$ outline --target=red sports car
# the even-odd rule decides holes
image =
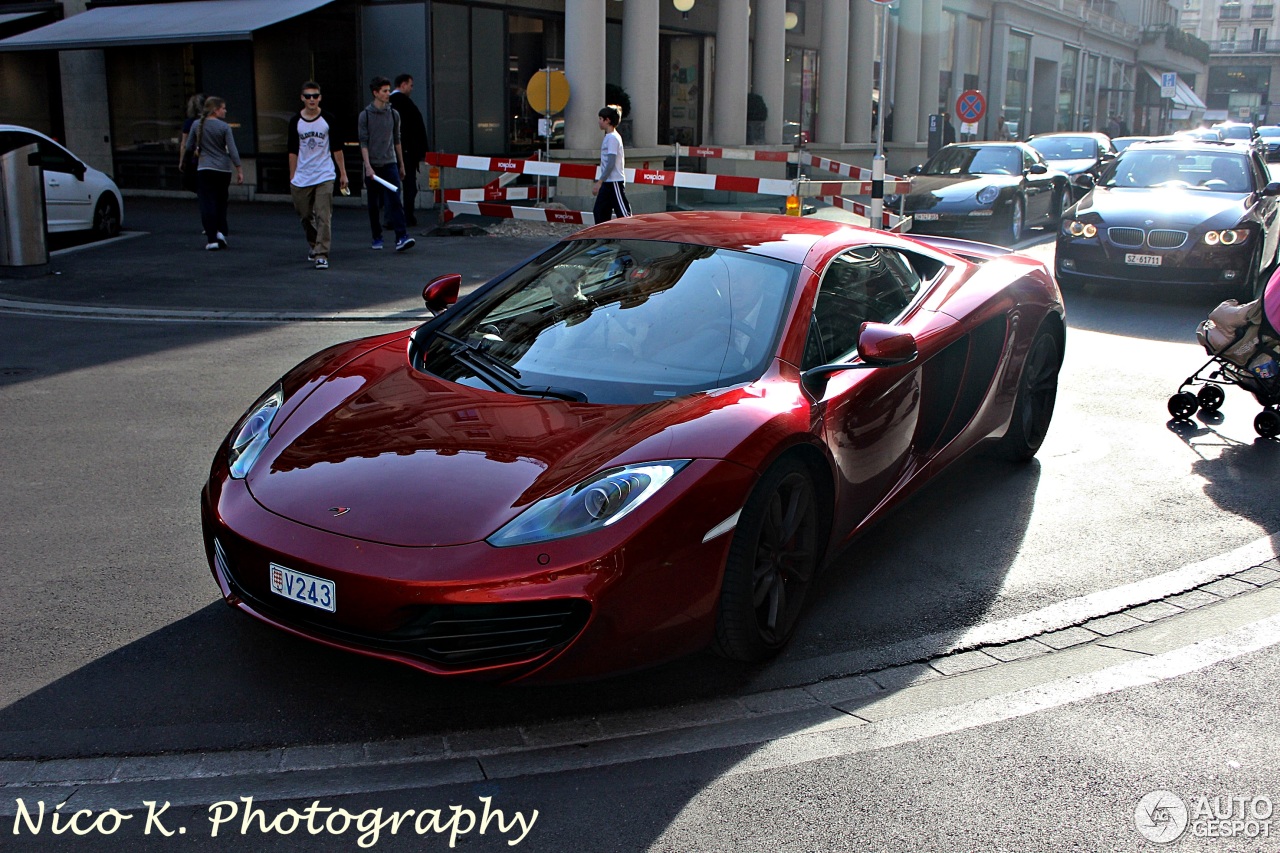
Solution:
[[[582,678],[647,665],[711,645],[726,657],[757,662],[778,651],[792,634],[817,570],[861,530],[965,452],[985,443],[1016,461],[1033,457],[1050,427],[1065,331],[1060,290],[1042,262],[995,247],[945,238],[916,239],[819,220],[739,213],[666,213],[625,218],[583,230],[473,292],[415,329],[335,345],[294,368],[252,406],[218,450],[202,500],[204,536],[212,571],[228,604],[303,638],[442,675],[512,680]],[[423,293],[436,309],[457,293],[459,275],[437,278]]]

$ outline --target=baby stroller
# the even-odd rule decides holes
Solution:
[[[1210,360],[1184,381],[1168,402],[1168,410],[1175,419],[1188,419],[1199,409],[1212,413],[1220,409],[1225,397],[1223,387],[1233,385],[1250,392],[1264,408],[1254,419],[1254,429],[1260,437],[1271,438],[1280,435],[1280,333],[1280,268],[1270,278],[1260,299],[1243,305],[1232,299],[1219,305],[1197,329],[1197,338],[1210,356]],[[1186,389],[1201,385],[1196,393]]]

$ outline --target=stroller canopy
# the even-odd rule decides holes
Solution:
[[[1262,300],[1266,322],[1273,334],[1280,332],[1280,266],[1274,271],[1264,289]]]

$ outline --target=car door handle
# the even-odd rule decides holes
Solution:
[[[48,178],[48,185],[56,187],[61,185],[57,180],[53,178]]]

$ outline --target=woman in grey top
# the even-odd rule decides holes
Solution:
[[[226,249],[228,193],[233,166],[237,184],[244,184],[244,174],[231,127],[225,120],[227,107],[225,99],[210,96],[206,99],[201,120],[192,129],[187,139],[187,149],[196,151],[198,156],[197,179],[197,190],[203,227],[207,238],[206,250]]]

